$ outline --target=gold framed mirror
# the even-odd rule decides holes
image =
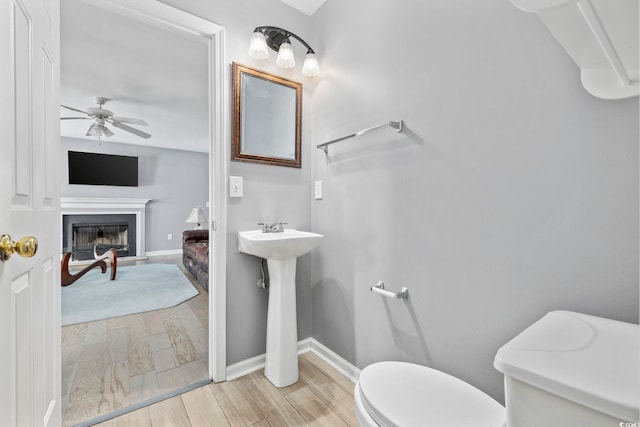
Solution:
[[[233,62],[232,67],[233,95],[232,161],[238,161],[301,168],[301,142],[302,84]]]

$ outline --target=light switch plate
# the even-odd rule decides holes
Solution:
[[[229,178],[229,193],[230,197],[243,197],[243,177],[231,176]]]

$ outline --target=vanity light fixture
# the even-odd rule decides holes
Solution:
[[[309,77],[317,76],[320,72],[317,59],[314,51],[305,41],[295,34],[281,28],[269,26],[255,27],[250,44],[248,55],[255,59],[266,59],[269,55],[268,47],[277,52],[276,65],[282,68],[293,68],[295,65],[295,60],[291,43],[290,38],[298,40],[307,50],[306,56],[303,65],[302,74]]]

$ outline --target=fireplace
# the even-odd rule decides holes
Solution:
[[[110,249],[116,249],[118,257],[126,257],[145,258],[145,220],[147,199],[62,197],[61,201],[62,225],[62,242],[64,251],[73,251],[72,261],[90,260]]]
[[[98,215],[63,215],[63,243],[66,250],[72,249],[72,260],[76,261],[93,259],[97,255],[101,255],[108,250],[115,249],[118,257],[136,256],[136,219],[135,214],[102,214]]]

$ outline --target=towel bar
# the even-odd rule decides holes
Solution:
[[[328,154],[328,146],[337,142],[347,139],[359,136],[372,131],[382,128],[389,127],[393,128],[397,132],[401,132],[403,128],[403,119],[398,121],[391,121],[359,131],[349,135],[342,137],[317,145],[317,148],[325,151],[325,154]]]
[[[370,288],[371,291],[379,294],[386,297],[396,299],[404,299],[408,298],[408,289],[403,286],[399,292],[394,292],[384,289],[384,281],[378,281],[378,283]]]

